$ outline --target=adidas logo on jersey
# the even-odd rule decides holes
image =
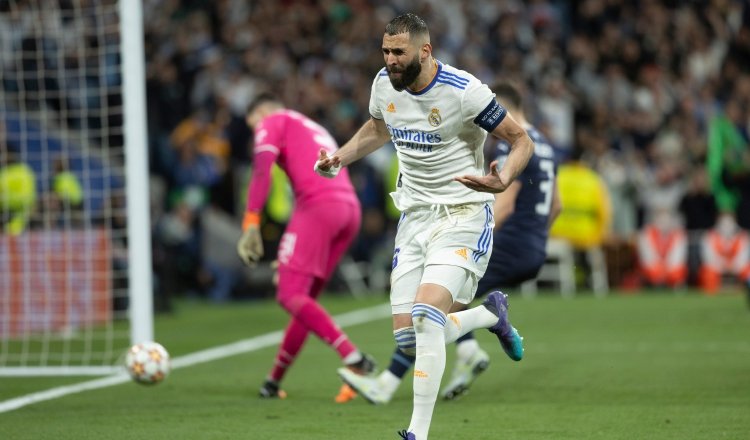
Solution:
[[[425,379],[429,377],[429,375],[425,372],[424,371],[415,369],[414,372],[414,377],[418,378],[422,378]]]
[[[395,113],[396,111],[395,106],[392,102],[388,104],[386,111],[388,112]]]
[[[465,260],[469,259],[468,258],[467,254],[467,250],[466,248],[462,248],[455,251],[455,254],[460,256],[461,257]]]

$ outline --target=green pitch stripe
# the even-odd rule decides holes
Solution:
[[[187,367],[228,357],[258,350],[278,344],[281,340],[283,335],[282,330],[273,332],[225,345],[203,350],[179,357],[173,359],[171,365],[173,369]],[[29,405],[62,397],[72,394],[118,385],[130,381],[129,375],[124,371],[110,376],[76,384],[58,387],[43,391],[29,394],[0,402],[0,413],[12,411]],[[389,303],[345,313],[334,317],[337,323],[342,327],[355,326],[391,316],[391,309]]]

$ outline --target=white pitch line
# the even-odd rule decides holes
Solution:
[[[173,359],[171,365],[173,369],[187,367],[261,349],[278,344],[282,340],[283,331],[276,331],[270,333],[224,345],[196,352]],[[7,412],[37,403],[62,397],[72,394],[118,385],[130,381],[129,375],[123,371],[114,375],[89,381],[54,388],[26,395],[0,402],[0,413]],[[388,317],[392,314],[390,304],[382,304],[377,306],[346,313],[333,317],[341,327],[346,327],[361,324]]]

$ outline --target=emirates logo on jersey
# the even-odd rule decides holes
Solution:
[[[440,125],[442,121],[442,118],[439,112],[439,109],[435,108],[431,108],[431,112],[428,116],[428,122],[429,122],[431,126],[436,127]]]

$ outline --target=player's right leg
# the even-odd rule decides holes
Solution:
[[[474,382],[489,367],[490,361],[490,355],[480,347],[474,336],[474,332],[470,331],[456,340],[456,354],[455,363],[449,379],[447,383],[443,388],[440,393],[443,399],[448,400],[453,400],[465,394]],[[465,304],[455,303],[450,313],[456,313],[467,309],[468,308]]]
[[[472,330],[456,339],[456,359],[450,378],[441,391],[441,396],[447,400],[452,400],[465,394],[480,375],[489,368],[490,358],[489,354],[480,347]],[[475,298],[485,296],[496,286],[517,285],[535,277],[544,261],[544,255],[535,259],[528,258],[518,261],[507,255],[507,249],[499,249],[496,242],[487,270],[477,285]],[[451,309],[451,313],[456,313],[469,309],[466,304],[456,302]],[[501,262],[493,264],[497,261]]]
[[[448,381],[439,394],[446,400],[452,400],[461,396],[467,392],[475,380],[489,367],[490,359],[489,354],[480,348],[473,331],[469,331],[456,339],[456,357],[454,366]],[[483,295],[487,293],[490,287],[496,283],[496,278],[486,271],[484,276],[477,283],[476,295]],[[469,309],[467,304],[457,302],[451,307],[451,313],[455,313]],[[491,255],[489,265],[491,269],[492,259]],[[469,289],[474,286],[465,286]]]
[[[483,303],[482,306],[498,317],[498,322],[487,329],[496,335],[505,353],[514,361],[520,361],[523,357],[523,339],[518,332],[512,325],[508,317],[508,304],[507,295],[498,290],[490,293]]]
[[[335,201],[328,204],[318,204],[316,216],[316,225],[322,225],[334,231],[327,243],[322,244],[328,247],[327,258],[324,259],[324,278],[317,279],[312,291],[312,297],[317,299],[323,288],[329,281],[343,256],[349,248],[359,232],[361,223],[361,207],[354,198],[351,202]],[[355,357],[343,358],[347,370],[353,374],[368,376],[375,372],[376,364],[374,359],[369,355],[356,351],[360,354],[359,358]],[[342,388],[336,402],[345,402],[354,397],[349,389]]]

